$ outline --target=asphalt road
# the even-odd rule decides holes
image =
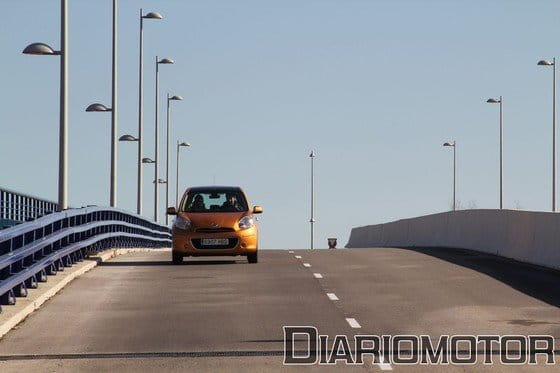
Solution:
[[[560,277],[558,273],[509,262],[495,257],[458,251],[387,249],[354,249],[350,250],[261,250],[259,263],[255,265],[237,258],[204,259],[187,259],[183,266],[170,265],[170,253],[130,254],[108,261],[74,281],[0,341],[0,372],[45,371],[266,371],[283,369],[283,325],[312,325],[331,338],[337,335],[373,334],[378,335],[412,334],[436,336],[458,334],[548,334],[560,341]],[[558,371],[560,356],[556,355],[557,366],[545,366],[542,362],[537,366],[483,366],[481,357],[477,366],[397,366],[366,359],[366,365],[351,367],[355,371],[405,370],[410,371],[438,370],[443,371]],[[317,370],[328,371],[349,370],[340,363],[336,366],[290,367],[299,371]],[[295,343],[297,349],[305,348],[306,342],[298,338]]]

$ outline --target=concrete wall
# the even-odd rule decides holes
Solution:
[[[353,228],[346,248],[369,247],[434,247],[467,249],[499,255],[508,258],[556,269],[560,269],[560,214],[556,213],[506,210],[461,210],[407,219],[381,224]]]

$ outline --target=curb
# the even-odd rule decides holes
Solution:
[[[21,322],[29,315],[36,310],[44,303],[55,295],[73,280],[94,268],[100,263],[111,259],[117,256],[131,253],[154,252],[161,252],[170,251],[170,249],[162,249],[133,248],[129,249],[110,249],[99,253],[92,257],[93,260],[77,270],[66,276],[54,286],[43,293],[39,295],[37,299],[0,324],[0,339]]]

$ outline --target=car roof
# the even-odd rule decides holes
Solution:
[[[235,186],[199,186],[195,187],[192,187],[188,190],[191,192],[204,192],[211,191],[209,192],[216,191],[227,191],[225,192],[232,191],[242,191],[241,187]]]

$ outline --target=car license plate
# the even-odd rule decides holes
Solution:
[[[223,245],[227,245],[229,244],[229,240],[226,238],[221,238],[215,239],[207,238],[201,240],[201,244],[205,246],[212,246]]]

